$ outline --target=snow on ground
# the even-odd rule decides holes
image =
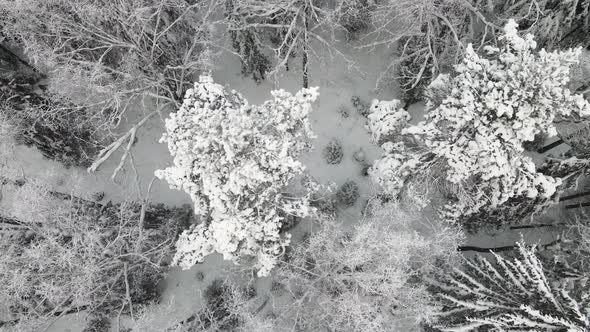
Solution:
[[[322,184],[339,186],[349,180],[354,180],[360,187],[360,197],[353,207],[338,211],[339,217],[348,222],[358,221],[365,201],[377,191],[367,178],[361,175],[362,165],[353,159],[353,153],[362,149],[369,164],[381,155],[379,148],[369,143],[369,135],[365,128],[365,118],[356,111],[351,102],[351,96],[358,96],[367,104],[374,98],[391,101],[395,96],[395,87],[378,92],[373,90],[377,78],[388,64],[392,54],[392,50],[384,49],[368,52],[347,46],[341,49],[358,65],[360,71],[346,71],[346,63],[337,57],[324,63],[312,62],[310,70],[310,86],[320,86],[320,96],[314,107],[311,117],[314,130],[318,137],[315,143],[315,150],[306,155],[303,160],[310,174]],[[159,144],[158,141],[164,129],[163,119],[156,116],[137,131],[138,143],[133,147],[132,156],[141,188],[137,189],[135,170],[127,164],[115,183],[109,178],[120,160],[121,150],[116,153],[95,173],[89,174],[83,169],[65,168],[59,164],[46,160],[35,149],[18,146],[14,157],[21,165],[20,171],[27,176],[42,175],[50,171],[58,184],[57,190],[66,191],[75,184],[80,192],[90,194],[101,191],[105,193],[105,202],[109,200],[117,201],[136,198],[144,194],[155,170],[169,165],[172,161],[165,144]],[[224,277],[223,269],[232,264],[223,261],[219,255],[212,255],[205,262],[185,271],[174,269],[169,273],[164,286],[162,308],[163,321],[183,320],[199,309],[202,290],[215,279]],[[213,75],[216,82],[227,85],[243,94],[251,104],[259,104],[270,97],[270,91],[276,86],[295,93],[301,86],[302,78],[298,66],[299,59],[292,60],[291,71],[282,73],[275,82],[272,77],[258,85],[251,79],[240,74],[240,64],[237,58],[225,53],[222,65]],[[182,192],[169,189],[165,181],[155,180],[150,195],[151,202],[160,202],[170,205],[180,205],[190,203],[188,196]],[[513,244],[519,237],[518,232],[494,234],[481,234],[469,237],[466,244],[489,247]],[[331,139],[338,139],[342,144],[344,156],[339,165],[328,165],[323,156],[323,148]],[[73,315],[58,320],[48,331],[82,331],[85,314]],[[555,235],[543,229],[525,232],[529,238],[541,237],[544,242],[552,239]],[[409,111],[413,118],[412,124],[422,120],[424,105],[417,104],[410,107]],[[340,113],[339,109],[347,109],[349,116],[344,118]],[[197,272],[204,272],[204,281],[197,280]],[[163,309],[168,303],[172,303],[173,311]],[[140,119],[143,111],[138,108],[135,112]]]
[[[369,143],[369,135],[365,128],[365,118],[353,108],[351,96],[358,96],[367,104],[374,98],[390,100],[395,97],[394,88],[378,92],[374,91],[376,79],[391,58],[391,50],[384,49],[378,52],[367,52],[347,46],[344,50],[357,65],[360,71],[347,71],[345,62],[337,58],[323,63],[313,62],[310,68],[310,86],[320,86],[320,98],[315,104],[311,118],[314,131],[318,135],[314,150],[303,158],[310,174],[320,183],[328,185],[333,183],[339,186],[349,180],[354,180],[359,186],[361,196],[353,207],[338,212],[348,222],[357,221],[364,203],[375,191],[368,178],[361,175],[362,165],[353,159],[353,153],[359,150],[363,151],[369,164],[381,155],[379,149]],[[127,199],[135,199],[144,195],[156,169],[164,168],[172,162],[166,145],[157,143],[164,129],[163,118],[156,116],[137,131],[138,142],[133,147],[132,154],[135,170],[128,162],[114,183],[110,178],[113,171],[118,165],[122,152],[118,151],[93,174],[78,168],[66,168],[59,164],[45,159],[35,149],[22,146],[16,147],[13,157],[19,164],[19,173],[30,177],[50,175],[56,185],[56,190],[67,192],[74,186],[77,192],[89,195],[101,191],[105,193],[104,202],[111,200],[115,202]],[[162,306],[172,302],[174,307],[173,313],[161,319],[168,321],[185,319],[200,306],[200,292],[213,280],[224,276],[222,271],[232,263],[222,261],[220,255],[212,255],[205,262],[185,271],[173,269],[167,277],[163,294]],[[283,73],[275,80],[270,78],[258,85],[251,79],[240,74],[240,61],[229,54],[225,54],[221,66],[213,74],[215,81],[227,85],[243,94],[251,104],[259,104],[270,97],[270,91],[276,87],[295,93],[301,86],[302,78],[298,66],[299,59],[293,59],[291,71]],[[169,189],[165,181],[155,180],[150,195],[150,201],[174,205],[190,203],[188,196],[182,192]],[[69,315],[55,322],[48,331],[81,331],[86,314]],[[323,149],[331,139],[338,139],[342,144],[344,155],[342,162],[336,166],[327,164],[323,156]],[[132,123],[144,115],[145,111],[138,107],[127,114],[137,114],[127,122]],[[342,108],[347,109],[349,116],[345,118],[338,112]],[[204,281],[198,281],[196,275],[200,270],[205,276]],[[135,179],[139,180],[140,190]]]

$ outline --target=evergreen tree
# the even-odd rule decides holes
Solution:
[[[268,274],[289,240],[289,235],[280,232],[287,216],[306,217],[313,211],[309,204],[309,192],[298,198],[282,193],[283,188],[294,178],[304,171],[304,165],[296,159],[303,153],[311,149],[310,139],[314,137],[308,117],[311,110],[311,104],[318,96],[317,88],[303,89],[294,96],[282,90],[272,91],[273,99],[258,106],[252,106],[236,91],[227,92],[223,86],[213,82],[211,76],[201,76],[200,81],[187,91],[183,106],[166,120],[166,132],[161,141],[165,141],[174,159],[174,166],[156,172],[157,176],[167,181],[171,187],[187,192],[192,198],[196,214],[203,216],[203,222],[182,234],[177,244],[175,262],[186,269],[203,260],[205,256],[214,252],[222,253],[226,259],[238,260],[247,256],[256,256],[260,275]]]
[[[562,286],[555,283],[546,276],[541,260],[537,257],[534,247],[526,247],[521,241],[518,245],[518,256],[510,260],[493,253],[494,262],[480,256],[466,260],[464,269],[457,269],[434,287],[446,309],[438,324],[441,331],[506,331],[510,330],[521,331],[559,331],[578,332],[587,331],[590,327],[590,298],[587,287],[583,285],[578,286],[586,287],[586,292],[580,297],[573,296]]]
[[[472,218],[483,213],[491,219],[496,210],[506,208],[516,212],[536,211],[554,201],[559,191],[560,179],[548,176],[538,171],[532,159],[524,154],[523,144],[533,140],[537,134],[544,133],[553,136],[558,134],[553,121],[590,115],[590,104],[580,95],[571,93],[567,87],[570,65],[578,60],[580,49],[548,53],[544,50],[534,53],[536,45],[532,35],[518,36],[515,21],[511,21],[504,27],[504,34],[500,38],[504,43],[500,48],[486,47],[486,55],[477,54],[470,44],[466,47],[463,62],[455,67],[457,75],[447,80],[447,87],[437,89],[448,93],[444,99],[429,102],[425,121],[402,130],[403,138],[394,143],[388,141],[382,146],[384,150],[383,158],[375,162],[371,173],[374,179],[396,197],[408,182],[425,177],[436,167],[445,180],[439,179],[445,198],[451,201],[444,209],[445,215],[454,221],[469,223],[486,221]],[[494,221],[501,224],[511,219]]]
[[[226,5],[226,12],[229,34],[234,50],[239,54],[242,65],[242,74],[245,76],[252,76],[255,82],[259,83],[264,80],[267,73],[270,69],[271,64],[267,57],[261,50],[262,45],[258,38],[259,38],[255,28],[240,28],[244,24],[240,22],[241,14],[234,12],[234,0],[227,0]]]

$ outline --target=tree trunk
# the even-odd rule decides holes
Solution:
[[[458,251],[472,251],[484,253],[509,251],[514,249],[518,247],[515,243],[515,245],[496,247],[492,247],[484,248],[486,247],[466,246],[460,246],[458,247]],[[561,238],[551,242],[540,246],[538,247],[545,248],[551,246],[557,243],[561,242]]]
[[[558,140],[543,147],[538,150],[537,152],[542,154],[564,143],[565,142],[561,139]]]
[[[458,247],[458,251],[472,251],[484,253],[495,252],[500,252],[513,250],[517,246],[515,245],[509,245],[511,246],[492,247],[488,247],[488,248],[484,247],[468,246],[460,246]]]
[[[512,230],[519,229],[530,229],[535,228],[550,227],[561,226],[566,224],[564,223],[550,223],[546,224],[532,224],[528,225],[512,226],[508,228]]]
[[[590,202],[582,202],[584,203],[579,203],[568,205],[565,206],[565,209],[572,209],[586,207],[590,206]]]
[[[302,62],[303,78],[303,88],[309,88],[308,65],[308,28],[309,30],[308,20],[310,16],[309,7],[306,7],[304,17],[304,29],[305,27],[303,46]]]
[[[590,195],[590,191],[586,191],[586,192],[579,193],[565,196],[561,197],[560,197],[559,201],[561,202],[577,198],[585,196]]]

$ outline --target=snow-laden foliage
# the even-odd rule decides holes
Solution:
[[[588,331],[590,325],[589,296],[577,298],[561,286],[547,278],[541,262],[535,253],[535,247],[526,247],[521,241],[518,245],[518,257],[510,260],[493,253],[494,262],[479,256],[475,259],[467,260],[464,270],[457,269],[438,284],[437,291],[439,297],[446,307],[445,314],[441,316],[440,327],[443,331],[480,331],[484,330],[501,331],[513,330],[524,331],[560,331],[577,332]]]
[[[542,46],[549,49],[555,49],[573,46],[578,46],[588,47],[589,43],[587,36],[587,32],[590,27],[590,22],[588,19],[588,14],[590,10],[590,2],[586,0],[566,0],[562,1],[546,0],[497,0],[488,2],[488,6],[493,6],[494,12],[499,14],[499,19],[504,19],[510,17],[518,17],[522,25],[528,27],[529,33],[533,34]]]
[[[288,298],[283,306],[277,307],[277,326],[290,330],[295,325],[302,331],[420,331],[420,324],[432,320],[441,310],[427,290],[425,279],[449,270],[458,260],[456,248],[464,238],[459,229],[446,223],[424,220],[417,215],[404,212],[395,204],[378,204],[370,204],[370,215],[352,228],[330,220],[323,221],[318,230],[293,250],[292,258],[280,265],[273,277]]]
[[[51,191],[56,186],[50,178],[44,176],[38,179],[28,178],[25,183],[21,178],[15,181],[3,177],[3,208],[0,217],[0,272],[0,296],[10,313],[15,319],[36,321],[55,320],[56,313],[83,310],[89,314],[100,313],[113,317],[122,312],[133,314],[133,307],[150,303],[157,298],[156,286],[162,279],[166,270],[165,266],[173,254],[173,241],[177,234],[176,224],[181,222],[182,209],[170,209],[155,205],[144,205],[131,202],[103,205],[75,196]],[[45,328],[26,329],[18,325],[14,331],[40,331]],[[77,194],[76,183],[70,193]]]
[[[493,210],[514,199],[548,200],[555,196],[561,180],[538,173],[532,159],[524,155],[523,143],[534,140],[536,134],[546,133],[553,137],[557,133],[553,123],[556,118],[590,115],[590,104],[580,95],[572,94],[566,87],[569,80],[569,68],[577,59],[580,49],[548,53],[544,50],[534,53],[536,44],[531,35],[518,36],[516,23],[512,20],[507,23],[500,38],[505,43],[499,48],[486,47],[486,56],[477,54],[471,45],[466,46],[464,61],[455,67],[457,75],[449,80],[449,93],[441,103],[432,102],[424,121],[402,130],[402,134],[418,142],[418,146],[412,148],[401,146],[407,142],[384,146],[384,157],[373,166],[373,178],[388,190],[401,189],[410,176],[426,172],[435,163],[442,164],[446,183],[453,188],[457,202],[446,208],[454,213],[453,218],[476,213],[483,208]]]
[[[578,186],[579,180],[590,172],[590,160],[586,159],[582,159],[575,157],[571,157],[566,159],[548,158],[539,169],[540,172],[549,176],[561,178],[563,183],[561,187],[568,188],[577,188]]]
[[[374,99],[371,104],[368,116],[367,129],[372,133],[372,141],[377,144],[382,143],[385,139],[390,139],[400,133],[402,128],[406,126],[411,117],[409,113],[401,107],[401,103],[399,100],[385,101],[381,101]]]
[[[166,121],[166,132],[161,141],[167,143],[174,160],[174,166],[155,172],[158,177],[167,181],[171,187],[188,193],[193,201],[196,214],[203,216],[206,221],[184,232],[179,238],[174,262],[187,269],[213,252],[223,253],[225,259],[235,260],[244,256],[257,256],[260,275],[266,275],[274,265],[277,257],[289,242],[289,235],[281,235],[281,226],[286,215],[307,216],[312,212],[307,196],[296,198],[284,195],[280,192],[296,176],[304,172],[304,165],[296,159],[311,148],[310,139],[314,137],[308,119],[312,103],[318,96],[317,88],[303,89],[294,95],[279,89],[272,92],[273,99],[259,106],[252,106],[236,91],[228,92],[220,85],[213,82],[211,76],[201,76],[200,81],[187,91],[182,107]]]

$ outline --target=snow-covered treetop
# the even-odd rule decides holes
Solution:
[[[318,96],[317,88],[303,89],[294,95],[279,89],[272,92],[273,99],[259,106],[252,106],[236,91],[229,92],[222,86],[213,82],[211,76],[201,76],[200,81],[187,91],[181,109],[166,119],[166,131],[161,141],[166,142],[174,160],[174,166],[155,172],[158,177],[167,181],[172,188],[187,192],[193,200],[196,214],[212,218],[209,224],[203,223],[180,236],[175,262],[188,268],[214,251],[224,254],[226,259],[234,259],[246,255],[258,256],[259,265],[266,265],[261,272],[265,273],[274,265],[273,258],[281,252],[281,247],[288,244],[288,236],[282,236],[279,232],[284,216],[290,214],[302,217],[307,216],[311,210],[306,199],[287,199],[281,195],[281,191],[293,177],[304,172],[304,165],[296,159],[304,152],[311,149],[310,139],[314,137],[308,118],[312,103]]]
[[[374,143],[379,144],[385,139],[389,139],[393,136],[398,135],[411,119],[410,114],[401,107],[401,103],[399,100],[385,101],[380,101],[376,99],[373,100],[369,110],[367,128],[372,134],[372,139]]]
[[[560,180],[538,173],[532,160],[523,155],[523,143],[534,139],[535,135],[542,132],[552,136],[557,134],[553,123],[556,117],[581,116],[590,116],[590,104],[580,95],[572,94],[567,88],[570,66],[577,61],[581,49],[550,52],[544,50],[533,52],[537,44],[531,35],[519,36],[515,20],[510,20],[504,28],[503,43],[500,47],[486,47],[487,56],[478,55],[470,44],[466,47],[465,58],[456,68],[457,75],[447,80],[449,86],[447,95],[438,106],[434,105],[418,125],[403,129],[403,134],[412,136],[423,144],[425,149],[434,155],[435,159],[444,160],[446,180],[453,184],[475,184],[479,193],[470,196],[470,207],[475,210],[483,206],[496,207],[514,197],[549,198],[555,193]],[[417,158],[396,158],[415,163]]]

